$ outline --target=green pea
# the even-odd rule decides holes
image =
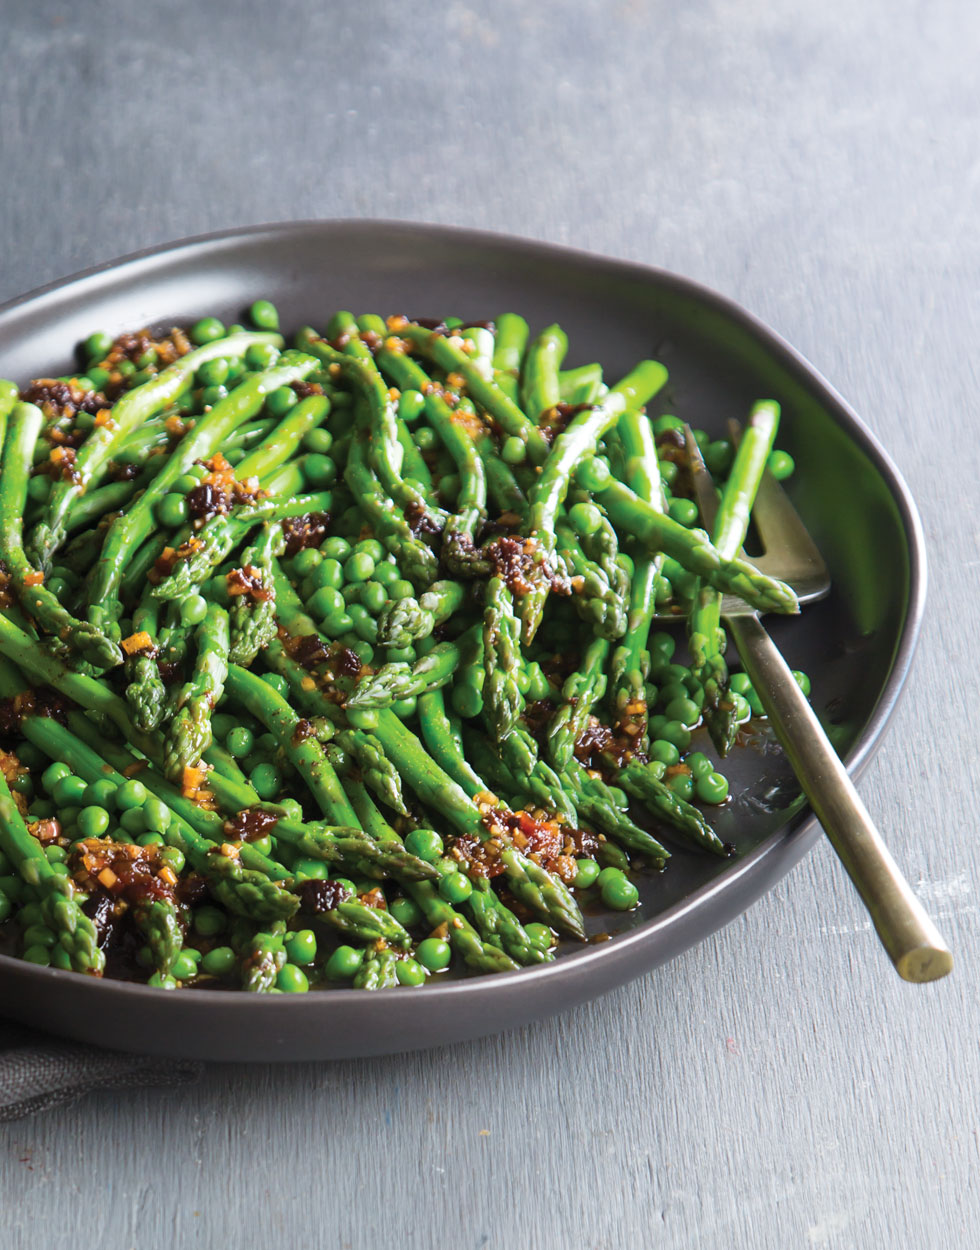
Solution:
[[[307,602],[307,607],[310,613],[322,620],[338,615],[344,615],[344,597],[339,591],[329,586],[324,586],[314,592]]]
[[[578,503],[571,508],[568,515],[568,519],[576,533],[583,536],[587,536],[596,532],[602,524],[602,513],[595,505],[586,503]]]
[[[245,363],[250,370],[263,370],[271,368],[276,362],[280,354],[279,350],[272,344],[261,343],[250,346],[247,350],[245,356]]]
[[[666,493],[669,494],[671,488],[675,482],[679,472],[679,466],[673,461],[665,460],[660,462],[660,475],[662,484]]]
[[[745,695],[752,689],[752,683],[747,673],[741,672],[731,674],[729,681],[730,688],[733,693]]]
[[[437,832],[431,829],[419,828],[410,832],[405,839],[405,846],[407,851],[418,858],[431,863],[436,861],[442,856],[444,847],[443,840]]]
[[[86,792],[87,786],[83,779],[79,777],[69,775],[60,778],[53,787],[52,797],[59,806],[80,805]]]
[[[116,363],[115,370],[125,379],[131,379],[136,372],[136,365],[130,360],[124,358]]]
[[[51,954],[49,948],[43,945],[35,944],[25,949],[22,956],[25,961],[41,966],[49,966],[51,962]]]
[[[101,367],[87,368],[87,376],[92,386],[92,390],[100,391],[108,381],[110,376],[109,371]]]
[[[713,771],[713,765],[709,758],[703,753],[696,752],[686,756],[685,763],[690,770],[695,779],[699,779]]]
[[[230,731],[237,726],[239,722],[237,718],[226,712],[215,712],[211,719],[211,726],[214,737],[224,741]]]
[[[392,601],[399,601],[406,598],[414,597],[414,588],[411,582],[405,579],[399,577],[392,582],[388,588],[389,596]]]
[[[312,490],[319,490],[331,486],[337,480],[337,467],[333,459],[328,456],[310,452],[302,461],[301,466],[304,478]]]
[[[353,630],[353,621],[347,612],[341,612],[323,620],[322,627],[324,632],[333,639],[337,639]]]
[[[686,685],[683,681],[672,680],[667,682],[660,687],[660,699],[665,706],[679,699],[687,699],[688,695],[688,689]]]
[[[359,636],[365,637],[367,641],[373,641],[376,636],[376,623],[362,603],[358,602],[353,602],[348,605],[347,611]]]
[[[603,904],[613,910],[632,910],[640,900],[637,888],[619,868],[607,867],[602,870],[597,878]]]
[[[799,670],[793,670],[793,675],[797,683],[805,696],[809,697],[811,690],[811,685],[810,680],[806,673]]]
[[[46,501],[50,494],[52,483],[51,478],[45,474],[36,474],[29,479],[27,491],[29,498],[35,502],[42,503]]]
[[[683,723],[677,720],[666,719],[666,723],[658,727],[657,736],[671,743],[681,751],[685,751],[690,747],[691,733]]]
[[[483,700],[482,689],[473,681],[458,681],[452,688],[451,701],[453,709],[457,714],[465,719],[470,719],[480,715],[483,709]],[[485,676],[481,669],[478,675]]]
[[[261,799],[266,800],[272,800],[278,793],[282,784],[280,775],[277,769],[270,763],[259,763],[249,774],[249,782]]]
[[[172,990],[177,989],[177,981],[175,977],[171,975],[158,972],[154,972],[147,980],[147,985],[156,988],[162,988],[168,990]]]
[[[364,584],[361,600],[364,607],[371,615],[376,616],[381,612],[388,600],[388,593],[386,588],[380,581],[372,580]]]
[[[237,726],[228,733],[225,739],[225,747],[234,758],[241,759],[245,757],[252,751],[254,744],[254,737],[250,730],[243,726]]]
[[[120,811],[123,811],[140,807],[144,804],[149,796],[148,792],[144,784],[135,778],[126,781],[116,789],[116,804]]]
[[[654,420],[653,425],[654,435],[659,436],[671,430],[677,430],[683,432],[684,426],[684,422],[679,418],[673,415],[664,414]]]
[[[144,833],[137,837],[136,841],[138,845],[143,847],[160,846],[165,845],[165,840],[163,835],[158,832],[154,831]]]
[[[192,626],[200,624],[205,618],[207,614],[208,604],[203,595],[197,593],[193,593],[184,597],[179,604],[179,611],[181,623],[185,626]]]
[[[234,950],[226,945],[214,948],[202,957],[200,968],[201,972],[214,976],[222,977],[227,975],[237,966],[237,957]]]
[[[697,505],[694,501],[679,497],[675,497],[669,502],[668,513],[672,519],[682,525],[689,528],[696,524],[699,516]]]
[[[319,565],[323,562],[324,558],[320,550],[314,547],[308,547],[297,553],[292,559],[292,573],[299,578],[304,578],[313,574]]]
[[[411,928],[421,923],[423,919],[423,913],[414,900],[408,897],[401,897],[393,900],[389,908],[393,917],[406,928]]]
[[[509,436],[503,440],[500,454],[504,462],[511,465],[518,465],[524,462],[527,452],[526,444],[522,439],[516,436]]]
[[[119,818],[119,824],[125,831],[135,837],[148,832],[143,815],[142,807],[133,807],[133,808],[122,811]]]
[[[262,680],[280,695],[285,698],[288,694],[289,690],[289,686],[287,680],[279,674],[268,673],[262,675]],[[271,742],[275,743],[274,737]]]
[[[305,973],[298,967],[292,964],[285,964],[276,977],[276,987],[284,993],[303,993],[309,990],[309,981]]]
[[[333,433],[322,427],[317,427],[306,432],[302,441],[303,448],[307,451],[315,454],[326,455],[332,448],[334,441]]]
[[[315,960],[317,952],[317,940],[313,930],[305,929],[295,933],[285,941],[284,946],[287,959],[291,964],[300,965],[309,965]]]
[[[731,463],[733,452],[732,444],[728,440],[720,439],[709,443],[704,452],[704,458],[709,471],[719,479],[727,473]]]
[[[105,809],[107,817],[109,812],[115,809],[116,803],[116,783],[106,779],[86,785],[82,800],[85,808]]]
[[[227,922],[226,914],[218,908],[210,905],[203,905],[195,910],[193,914],[193,929],[202,936],[209,937],[214,936],[221,932],[225,929]]]
[[[293,865],[293,872],[298,878],[325,880],[330,878],[329,866],[321,861],[309,858],[298,858]]]
[[[47,767],[42,774],[42,783],[47,792],[51,794],[58,781],[71,775],[71,771],[67,765],[62,762],[54,762]]]
[[[423,425],[417,428],[413,434],[417,447],[422,451],[433,450],[438,442],[438,438],[435,432],[429,426]]]
[[[175,874],[179,875],[184,869],[186,862],[185,856],[179,848],[172,846],[165,846],[160,854],[160,858],[161,862],[169,866]]]
[[[700,721],[700,709],[697,703],[689,698],[682,697],[673,699],[664,709],[669,721],[679,722],[686,728],[693,728]]]
[[[467,876],[461,872],[456,871],[440,878],[438,885],[439,894],[448,902],[454,904],[465,902],[472,893],[472,884]]]
[[[676,772],[668,779],[667,786],[677,797],[685,801],[689,801],[694,797],[695,779],[687,772]]]
[[[44,765],[47,758],[33,743],[25,741],[19,744],[16,751],[18,759],[23,766],[33,769],[39,769]]]
[[[350,582],[365,582],[372,578],[376,567],[376,562],[370,553],[365,551],[355,550],[344,563],[343,569],[346,579]]]
[[[155,796],[150,795],[143,804],[142,810],[144,822],[148,831],[159,834],[165,833],[168,829],[172,819],[170,811],[165,802]]]
[[[270,301],[266,299],[258,299],[249,307],[248,314],[253,324],[260,330],[277,331],[279,327],[279,315],[276,306]]]
[[[229,379],[230,365],[228,360],[223,357],[204,362],[198,369],[195,377],[202,387],[223,385]]]
[[[789,453],[776,449],[771,452],[767,461],[767,469],[778,482],[784,480],[791,476],[795,470],[795,461]]]
[[[159,506],[161,508],[170,499],[177,495],[186,496],[199,485],[199,480],[192,474],[188,473],[182,475],[174,482],[171,494],[165,495]],[[164,521],[160,516],[158,507],[158,517],[162,524],[172,525],[170,521]]]
[[[352,979],[360,967],[364,957],[364,951],[347,945],[340,945],[331,954],[324,967],[324,973],[328,979],[336,981]]]
[[[744,696],[738,694],[734,694],[733,699],[735,710],[735,716],[737,723],[741,724],[751,718],[752,714],[752,710],[748,702]]]
[[[115,340],[110,335],[104,332],[94,332],[85,339],[82,346],[83,354],[88,361],[98,361],[104,359],[112,349]]]
[[[344,538],[338,535],[333,535],[325,540],[320,549],[325,558],[342,561],[351,553],[351,544]]]
[[[398,402],[398,416],[409,426],[420,418],[425,409],[425,396],[417,390],[409,388],[401,392]]]
[[[654,595],[655,603],[659,606],[669,603],[673,596],[673,588],[669,580],[660,573],[655,577],[654,584]]]
[[[377,563],[374,576],[374,580],[381,585],[388,591],[393,584],[399,579],[400,574],[396,564],[388,558]]]
[[[376,564],[386,559],[388,554],[383,546],[377,539],[371,538],[367,538],[359,541],[355,544],[354,551],[365,554],[371,557]]]
[[[761,700],[755,690],[751,689],[744,697],[754,715],[762,717],[766,715],[765,709]]]
[[[600,874],[600,867],[594,860],[587,858],[581,858],[576,860],[576,874],[572,884],[577,889],[587,889],[594,885]]]
[[[200,393],[200,402],[202,409],[206,411],[222,401],[228,396],[228,389],[223,385],[204,387]]]
[[[272,416],[278,418],[284,417],[299,401],[299,397],[291,386],[286,385],[277,388],[269,393],[265,399],[265,409]]]
[[[728,796],[729,790],[729,783],[723,774],[712,771],[697,778],[695,789],[697,797],[700,801],[709,804],[722,804]]]
[[[196,345],[203,345],[223,337],[226,332],[223,323],[215,317],[207,316],[196,322],[190,331],[189,336]]]
[[[191,980],[198,975],[198,965],[189,950],[185,948],[179,953],[172,966],[171,972],[175,979],[183,982]]]
[[[426,972],[424,967],[413,958],[407,957],[396,962],[395,969],[396,978],[401,985],[414,987],[421,986],[426,981]]]
[[[608,485],[612,475],[608,462],[601,458],[591,457],[582,460],[575,470],[575,477],[578,484],[585,489],[591,491],[599,491]]]
[[[417,708],[417,696],[411,695],[402,699],[394,701],[391,705],[391,710],[400,720],[404,721],[415,715]]]
[[[430,972],[438,972],[444,970],[450,965],[452,957],[452,951],[450,943],[443,939],[431,937],[423,940],[418,946],[415,953],[417,960],[422,967]]]

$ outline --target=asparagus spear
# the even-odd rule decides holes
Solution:
[[[228,670],[229,628],[227,611],[213,603],[195,633],[196,653],[194,671],[178,696],[175,715],[167,727],[164,744],[164,771],[171,780],[179,781],[185,769],[197,763],[211,742],[211,711],[221,699]]]
[[[726,855],[730,852],[714,831],[698,808],[679,798],[663,782],[656,764],[643,764],[633,759],[616,773],[615,780],[621,788],[647,806],[656,816],[676,832],[698,845],[719,855]]]
[[[460,647],[450,641],[436,645],[413,665],[402,662],[390,662],[383,665],[373,674],[359,682],[345,703],[348,708],[389,707],[393,702],[445,686],[452,678],[460,662]]]
[[[250,346],[263,343],[281,348],[283,341],[277,333],[241,333],[210,342],[188,353],[147,382],[125,393],[113,407],[111,421],[92,430],[79,450],[72,467],[72,477],[56,483],[48,500],[43,518],[33,529],[29,554],[44,569],[64,539],[66,516],[72,504],[94,481],[99,473],[130,435],[146,420],[170,404],[191,386],[196,370],[206,362],[220,357],[230,359],[242,358]]]
[[[69,956],[73,970],[101,975],[104,967],[104,957],[99,947],[94,925],[81,909],[74,896],[76,890],[69,878],[59,875],[47,859],[39,842],[32,836],[17,807],[5,778],[0,771],[0,847],[15,866],[22,880],[37,892],[44,920],[57,935],[59,945]]]
[[[714,545],[724,559],[736,556],[744,541],[750,521],[751,510],[777,431],[780,413],[779,404],[765,399],[754,405],[739,443],[728,479],[725,484],[712,531]],[[721,625],[721,594],[711,586],[699,584],[688,626],[688,639],[692,657],[692,670],[702,684],[705,694],[703,715],[714,743],[723,758],[731,748],[737,728],[735,702],[730,693],[727,667],[724,657],[727,640]]]
[[[595,497],[620,531],[631,534],[636,541],[649,549],[662,551],[720,591],[737,595],[757,611],[790,614],[799,612],[799,604],[791,588],[784,583],[759,573],[749,561],[738,557],[727,559],[712,545],[703,530],[689,530],[643,501],[623,483],[611,482],[595,493]]]
[[[529,335],[529,328],[523,317],[513,313],[503,313],[495,319],[495,341],[492,361],[493,379],[497,386],[515,405],[518,399],[522,360]]]
[[[572,472],[583,457],[592,454],[598,441],[615,423],[624,409],[642,407],[667,381],[667,372],[659,362],[645,361],[639,364],[592,408],[575,416],[566,428],[555,440],[541,473],[531,490],[524,534],[536,540],[538,576],[530,591],[522,599],[520,606],[524,640],[529,643],[537,632],[550,588],[550,568],[556,545],[555,526],[559,509],[568,491]]]
[[[520,666],[520,623],[514,611],[512,595],[504,579],[495,575],[487,584],[483,623],[483,645],[486,680],[484,688],[484,710],[494,737],[499,743],[513,731],[524,708],[524,699],[517,682],[517,673]]]
[[[261,410],[267,396],[279,387],[302,379],[316,367],[314,358],[290,351],[283,354],[275,367],[251,376],[206,413],[182,439],[136,503],[110,525],[101,553],[88,584],[88,616],[91,623],[107,635],[118,631],[117,622],[122,609],[118,594],[124,568],[136,548],[152,533],[155,523],[155,509],[174,483],[199,460],[206,460],[221,448],[222,443],[233,430]]]
[[[435,627],[449,619],[463,604],[465,596],[465,587],[457,581],[437,581],[418,599],[410,597],[393,601],[384,607],[378,618],[377,641],[384,646],[403,648],[430,635]]]
[[[23,609],[48,633],[53,634],[62,648],[67,644],[87,662],[100,668],[112,667],[122,661],[119,648],[86,623],[75,618],[43,584],[43,575],[29,563],[23,545],[22,530],[33,451],[43,424],[43,414],[34,404],[17,403],[8,417],[0,411],[0,438],[3,446],[2,469],[0,476],[0,554]]]

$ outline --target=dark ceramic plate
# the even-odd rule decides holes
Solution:
[[[861,422],[806,361],[751,315],[714,293],[667,273],[539,243],[440,227],[353,221],[302,223],[252,229],[181,243],[113,263],[26,296],[0,310],[0,375],[19,380],[72,369],[71,346],[92,331],[172,325],[212,312],[233,322],[256,296],[276,301],[285,327],[322,323],[338,308],[429,317],[450,313],[477,320],[516,309],[538,328],[557,319],[569,333],[573,364],[598,359],[616,377],[641,357],[655,355],[669,366],[671,382],[662,407],[714,431],[763,395],[779,400],[785,413],[779,441],[798,461],[790,492],[831,568],[834,592],[796,620],[772,620],[772,633],[793,666],[811,674],[816,709],[852,771],[866,762],[900,693],[916,638],[924,596],[923,543],[914,504],[893,464]],[[296,1060],[386,1053],[475,1037],[541,1017],[617,986],[679,953],[737,915],[785,874],[820,835],[779,749],[761,732],[730,759],[735,799],[717,816],[718,833],[737,844],[739,856],[727,862],[677,849],[666,873],[641,881],[641,905],[634,913],[590,916],[592,934],[612,933],[611,940],[563,950],[552,965],[531,970],[372,993],[349,990],[271,997],[211,991],[163,992],[139,986],[96,980],[0,957],[2,1014],[80,1040],[137,1051],[225,1060]]]

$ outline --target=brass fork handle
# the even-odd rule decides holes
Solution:
[[[814,811],[865,904],[877,932],[900,976],[910,982],[929,982],[945,976],[952,970],[953,956],[891,856],[839,758],[787,664],[757,616],[747,614],[728,617],[727,624],[746,671]]]

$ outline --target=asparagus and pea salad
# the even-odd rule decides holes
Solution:
[[[651,359],[610,380],[598,363],[566,368],[567,337],[556,324],[535,335],[514,312],[480,324],[339,313],[285,341],[274,305],[258,299],[241,326],[206,317],[187,328],[88,337],[77,374],[0,387],[0,948],[36,964],[171,988],[204,987],[292,993],[321,988],[419,986],[445,972],[504,972],[553,960],[559,941],[586,940],[583,908],[628,911],[638,906],[637,873],[666,868],[670,846],[725,856],[709,814],[729,796],[722,762],[759,704],[744,674],[728,671],[718,606],[724,591],[764,611],[796,612],[792,590],[758,573],[740,553],[762,467],[787,477],[793,461],[773,448],[779,408],[760,401],[738,446],[695,433],[723,493],[710,536],[686,487],[683,422],[663,412],[667,370]],[[691,750],[699,726],[711,734],[705,750]]]

